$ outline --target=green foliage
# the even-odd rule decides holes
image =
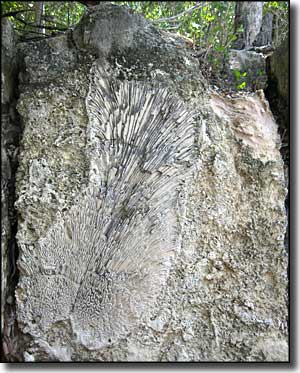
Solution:
[[[222,54],[224,59],[229,49],[237,37],[234,28],[235,9],[236,1],[118,1],[113,3],[130,7],[133,12],[142,14],[148,19],[153,21],[159,28],[174,32],[191,39],[194,44],[202,48]],[[86,9],[83,5],[75,1],[44,1],[44,14],[42,22],[45,27],[43,34],[37,36],[47,36],[70,27],[78,22]],[[34,9],[36,1],[2,1],[1,6],[2,14],[13,11],[25,10],[14,17],[10,17],[11,21],[24,37],[40,31],[33,27],[36,15]],[[288,2],[284,1],[270,1],[264,3],[264,13],[268,12],[272,12],[276,19],[276,25],[274,33],[275,43],[279,43],[282,38],[287,34],[288,28]],[[243,33],[242,26],[236,33]]]
[[[241,74],[239,70],[234,70],[234,75],[236,80],[239,81],[241,76]]]
[[[234,29],[235,1],[209,1],[195,2],[191,1],[169,2],[156,2],[152,1],[138,2],[129,2],[116,2],[116,3],[129,6],[134,11],[142,14],[147,18],[154,21],[180,15],[173,19],[167,20],[163,20],[157,23],[160,28],[176,32],[193,40],[195,44],[205,48],[212,45],[217,51],[223,51],[231,45],[235,38]],[[196,5],[196,8],[190,12],[187,11]]]
[[[245,82],[241,82],[241,83],[237,85],[237,89],[240,90],[245,89],[247,85],[248,84],[244,81]]]
[[[77,2],[69,1],[45,1],[39,3],[43,3],[43,14],[40,28],[36,27],[36,10],[35,12],[36,1],[1,1],[1,11],[2,15],[12,12],[20,11],[21,12],[9,17],[15,28],[24,39],[36,37],[43,37],[55,34],[59,32],[67,29],[78,22],[84,12],[85,8],[84,6]]]
[[[238,70],[234,70],[233,72],[236,80],[236,88],[239,90],[245,89],[247,86],[246,78],[248,74],[247,73],[246,71],[242,72]]]
[[[286,1],[268,1],[264,3],[263,11],[265,15],[268,12],[272,13],[274,18],[273,25],[273,45],[275,48],[287,37],[289,30],[289,3]]]
[[[278,9],[279,5],[279,2],[277,1],[269,1],[271,2],[267,2],[265,5],[265,8],[269,9],[271,8]]]
[[[260,69],[256,71],[256,75],[259,77],[265,74],[265,71]]]

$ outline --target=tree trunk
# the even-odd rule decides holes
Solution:
[[[242,16],[241,12],[242,2],[237,2],[235,6],[235,12],[234,29],[236,34],[238,31],[239,26],[242,24]]]
[[[262,14],[263,2],[251,2],[245,1],[247,2],[239,2],[236,4],[235,15],[235,31],[238,38],[239,44],[242,44],[242,48],[248,48],[252,46],[256,38],[260,31],[262,23]],[[238,34],[238,30],[241,25],[243,26],[243,34],[241,35]],[[242,43],[240,42],[242,38]]]
[[[276,47],[278,46],[279,34],[279,10],[277,10],[275,17],[275,31],[274,29],[275,33],[274,33],[275,35],[275,41],[274,43]]]
[[[255,46],[261,46],[272,45],[272,34],[273,18],[273,14],[271,13],[266,13],[262,21],[261,29],[254,43]]]
[[[43,1],[39,1],[34,4],[35,10],[35,25],[38,26],[42,26],[36,30],[39,32],[43,33],[45,33],[45,29],[42,27],[43,19],[42,19],[44,11],[44,3]]]

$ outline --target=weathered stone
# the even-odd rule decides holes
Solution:
[[[281,153],[285,163],[285,171],[286,179],[288,179],[289,171],[289,161],[290,157],[289,150],[289,76],[289,53],[288,38],[281,43],[281,44],[266,61],[268,78],[268,83],[266,91],[266,96],[268,99],[272,111],[279,127],[279,131],[282,141]],[[287,241],[285,245],[288,245]]]
[[[288,104],[289,94],[289,46],[288,39],[287,37],[275,51],[270,58],[270,79],[275,79],[277,84],[277,92],[279,96],[283,99],[286,105]]]
[[[7,19],[1,19],[2,38],[1,59],[1,261],[2,265],[1,272],[1,330],[3,333],[4,319],[4,308],[6,303],[6,299],[9,295],[8,293],[12,279],[11,267],[13,256],[13,226],[15,223],[15,217],[13,209],[14,187],[14,171],[15,173],[19,129],[16,122],[14,103],[16,96],[16,68],[17,64],[16,57],[16,36],[11,25]]]
[[[245,88],[254,91],[265,88],[267,83],[266,64],[265,56],[261,53],[258,53],[254,51],[244,50],[233,50],[233,49],[229,51],[228,66],[227,64],[228,75],[233,86],[239,89],[240,85],[245,81]]]
[[[25,346],[24,359],[30,361],[261,361],[287,360],[287,260],[283,243],[286,221],[284,202],[286,192],[277,128],[262,92],[234,99],[213,93],[197,68],[197,63],[182,43],[165,32],[158,32],[144,20],[115,5],[107,4],[84,18],[73,33],[34,43],[20,44],[19,50],[24,59],[18,107],[24,126],[17,185],[17,206],[20,217],[18,232],[20,281],[16,290],[19,328],[32,338]]]
[[[143,41],[138,38],[141,28],[144,32],[146,27],[153,29],[149,39],[154,39],[153,26],[146,22],[144,18],[139,15],[131,14],[126,8],[111,4],[107,5],[107,3],[104,9],[102,3],[101,5],[93,8],[93,12],[89,13],[89,17],[85,17],[75,29],[73,35],[77,47],[90,50],[90,51],[99,55],[109,55],[112,51],[121,52],[134,46]]]

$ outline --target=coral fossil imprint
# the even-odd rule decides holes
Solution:
[[[140,320],[148,315],[155,300],[166,281],[171,263],[180,246],[180,217],[184,208],[185,190],[184,186],[191,174],[192,155],[194,143],[193,112],[184,107],[183,103],[166,89],[149,87],[146,83],[131,81],[119,81],[108,78],[105,70],[94,65],[91,71],[91,82],[86,104],[89,118],[87,151],[90,158],[90,181],[82,195],[61,221],[56,222],[31,250],[27,247],[20,260],[22,275],[17,294],[19,301],[18,317],[32,335],[42,338],[53,324],[61,320],[70,319],[75,337],[89,349],[99,348],[124,336]]]

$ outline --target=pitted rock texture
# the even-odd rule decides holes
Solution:
[[[87,106],[89,118],[88,135],[88,152],[90,159],[90,185],[82,194],[82,198],[63,219],[49,229],[45,237],[41,238],[34,247],[34,251],[27,249],[19,264],[25,274],[18,290],[32,295],[19,306],[19,320],[27,323],[31,319],[30,332],[38,337],[56,322],[70,318],[74,332],[83,345],[92,349],[100,348],[126,335],[137,322],[151,311],[151,304],[164,283],[173,257],[180,246],[178,219],[182,214],[184,194],[183,183],[187,182],[193,148],[193,113],[186,110],[181,102],[174,98],[164,89],[153,90],[146,84],[131,82],[113,83],[96,65],[91,72],[91,84],[87,99]],[[39,274],[32,273],[32,264],[41,270]],[[177,199],[181,182],[180,200]],[[39,323],[34,322],[38,317]]]
[[[16,45],[17,37],[10,22],[5,18],[1,20],[1,35],[2,39],[1,52],[1,330],[3,333],[4,322],[5,318],[4,313],[4,309],[7,299],[12,297],[10,293],[14,290],[11,287],[14,280],[13,276],[15,249],[14,233],[16,221],[15,210],[13,209],[14,199],[14,182],[17,163],[18,145],[21,131],[17,119],[15,107],[17,92],[17,81],[16,77],[17,71]]]
[[[235,100],[215,94],[203,79],[195,61],[180,41],[154,29],[144,20],[138,20],[124,8],[107,4],[84,18],[73,38],[72,32],[59,37],[18,47],[25,63],[21,78],[21,94],[18,106],[24,125],[17,189],[20,220],[18,235],[20,280],[16,290],[19,327],[32,338],[25,347],[24,361],[269,361],[288,360],[287,329],[287,259],[283,243],[286,221],[284,202],[286,190],[276,125],[261,92]],[[144,42],[117,45],[118,25],[128,25],[130,35],[138,32]],[[96,33],[109,23],[112,42],[106,47]],[[90,26],[96,46],[84,36]],[[103,22],[106,10],[112,21]]]

